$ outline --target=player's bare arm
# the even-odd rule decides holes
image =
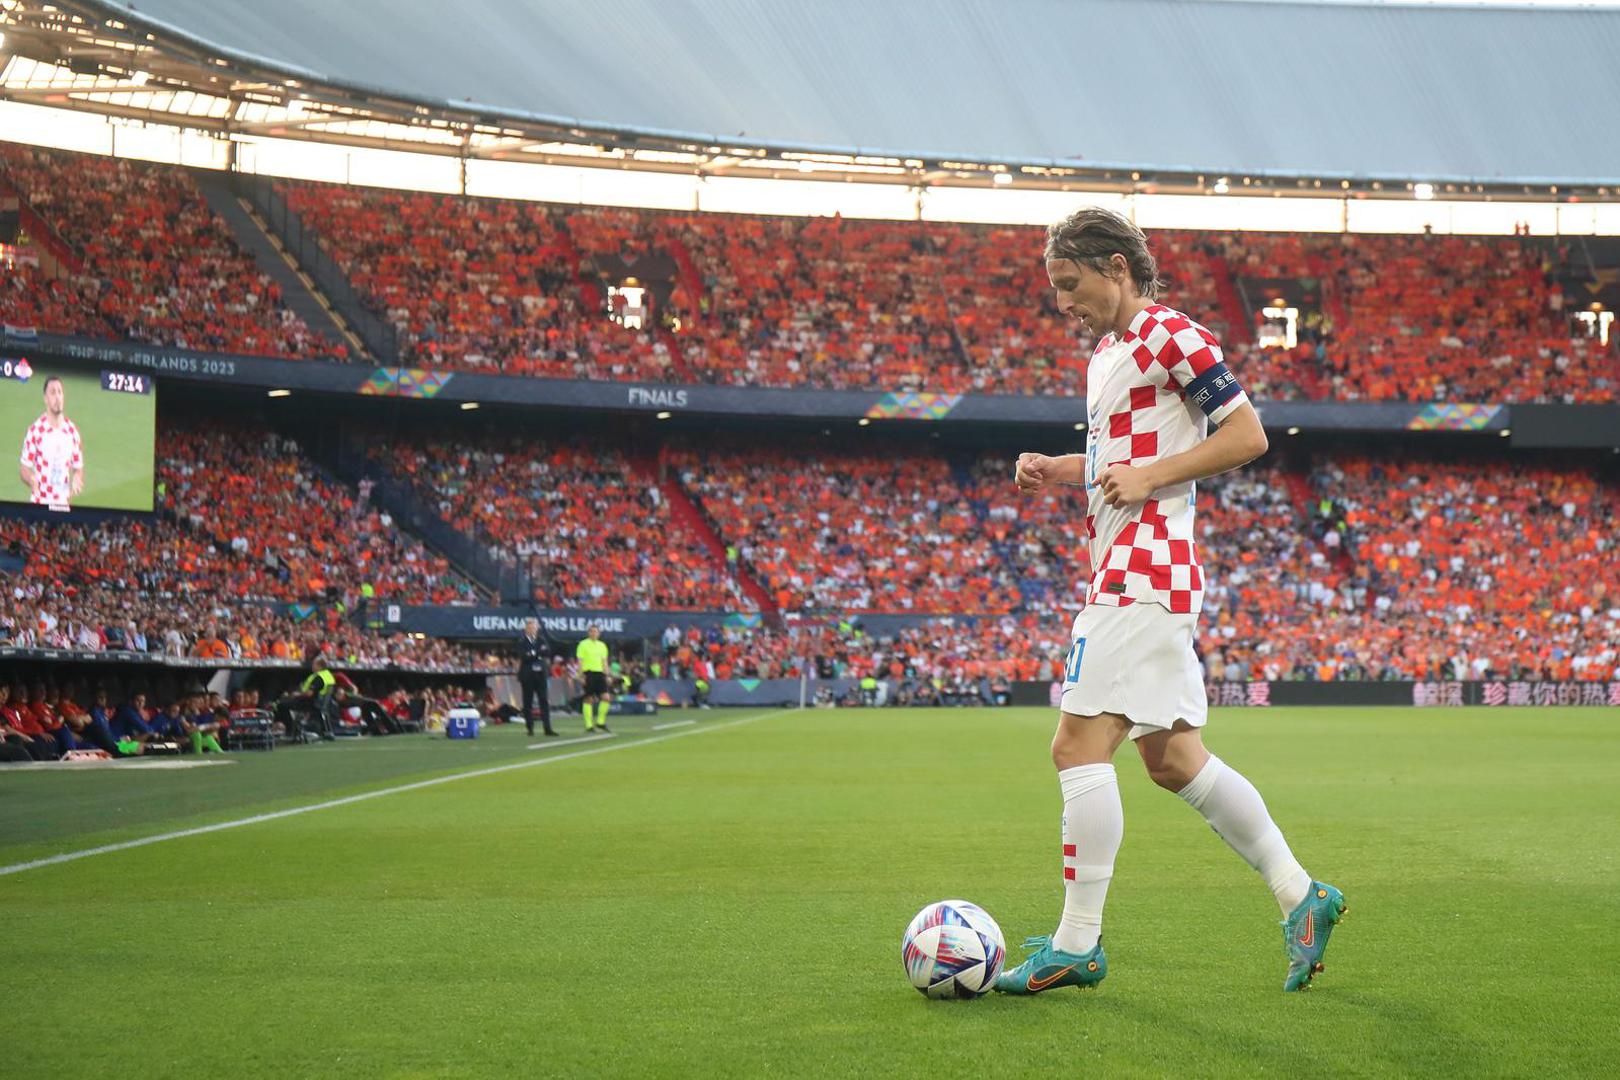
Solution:
[[[1112,507],[1131,505],[1145,501],[1158,489],[1176,484],[1200,480],[1236,469],[1264,454],[1269,444],[1258,415],[1250,403],[1244,402],[1225,419],[1216,431],[1193,448],[1140,467],[1118,464],[1110,465],[1101,472],[1099,480],[1105,502]]]
[[[1015,465],[1015,481],[1020,491],[1027,493],[1038,492],[1051,485],[1082,487],[1084,483],[1085,456],[1081,454],[1051,456],[1033,452],[1026,452],[1019,455]]]
[[[84,487],[84,472],[82,468],[73,470],[71,481],[71,496],[76,497],[82,494]]]

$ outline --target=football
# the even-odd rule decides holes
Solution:
[[[1006,955],[1003,933],[995,921],[984,909],[963,900],[946,900],[927,905],[910,921],[902,941],[902,959],[910,984],[929,998],[972,998],[988,992],[1001,970]]]

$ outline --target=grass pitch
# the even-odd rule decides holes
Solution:
[[[682,715],[623,721],[614,739],[529,750],[521,731],[494,729],[473,746],[424,736],[240,755],[234,765],[173,771],[0,771],[0,865],[457,772],[549,757],[554,761],[0,877],[5,929],[0,998],[29,1023],[8,1024],[5,1076],[456,1077],[518,1076],[1533,1075],[1607,1075],[1615,1062],[1619,933],[1609,910],[1620,876],[1620,727],[1612,710],[1273,710],[1217,712],[1207,742],[1257,783],[1306,868],[1345,889],[1350,907],[1315,991],[1285,997],[1278,912],[1263,884],[1182,802],[1149,784],[1128,748],[1118,757],[1127,824],[1105,924],[1111,975],[1098,991],[928,1002],[904,981],[899,934],[923,903],[958,895],[982,904],[1002,923],[1015,961],[1022,936],[1051,930],[1061,905],[1057,788],[1046,753],[1049,710],[815,711],[779,714],[703,713],[695,726],[650,732]]]

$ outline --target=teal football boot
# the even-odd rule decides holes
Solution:
[[[1347,910],[1343,894],[1336,887],[1312,880],[1308,895],[1282,922],[1289,965],[1284,992],[1309,989],[1315,975],[1324,971],[1323,957],[1333,928],[1343,919]]]
[[[1025,940],[1023,948],[1036,950],[1016,967],[1002,972],[993,988],[1000,993],[1027,995],[1062,986],[1095,987],[1107,974],[1107,963],[1100,940],[1092,950],[1083,954],[1066,953],[1053,948],[1051,936],[1037,936]]]

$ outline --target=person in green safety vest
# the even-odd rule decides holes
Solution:
[[[875,704],[878,684],[876,678],[870,674],[861,677],[859,684],[863,704],[870,706]]]
[[[336,677],[329,667],[323,654],[317,654],[311,663],[312,670],[300,686],[300,692],[312,695],[315,713],[318,719],[321,738],[330,740],[335,737],[333,733],[334,725],[333,712],[335,697]]]
[[[704,678],[700,676],[694,682],[693,705],[702,708],[708,708],[707,699],[710,688],[709,682]]]
[[[610,702],[609,684],[607,679],[608,659],[608,647],[600,638],[600,628],[593,623],[588,630],[588,636],[580,641],[575,653],[582,673],[584,693],[583,708],[587,735],[598,728],[604,733],[610,733],[606,723]]]

